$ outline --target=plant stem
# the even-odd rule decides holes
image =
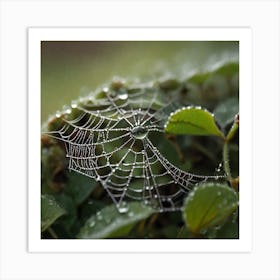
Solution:
[[[232,178],[230,169],[229,160],[228,142],[229,141],[226,141],[224,142],[223,151],[223,163],[225,172],[227,177],[230,182],[231,182]]]
[[[229,142],[234,136],[239,127],[238,123],[236,122],[235,121],[231,128],[229,132],[226,137],[225,141]]]
[[[224,138],[223,155],[223,159],[224,169],[227,177],[232,187],[236,188],[235,184],[233,184],[233,180],[234,181],[231,175],[231,173],[229,161],[229,149],[228,144],[235,135],[239,128],[239,114],[236,115],[236,116],[233,124],[225,139]],[[239,180],[238,181],[239,183]]]
[[[54,230],[50,227],[47,228],[49,229],[47,229],[50,234],[54,239],[58,239],[58,237]]]

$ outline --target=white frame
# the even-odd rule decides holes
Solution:
[[[66,279],[71,280],[113,279],[117,280],[148,279],[165,280],[208,279],[219,280],[232,279],[279,280],[280,246],[279,238],[280,234],[279,147],[279,106],[280,102],[279,93],[280,59],[279,55],[280,43],[280,4],[278,0],[245,0],[241,1],[231,0],[184,0],[148,0],[123,1],[113,0],[88,1],[84,0],[55,1],[49,0],[34,1],[26,0],[17,1],[11,0],[0,0],[0,126],[1,130],[0,145],[0,268],[0,279],[7,280],[23,279],[36,280]],[[27,106],[27,27],[54,27],[145,26],[177,27],[250,27],[252,31],[253,93],[252,107],[253,111],[252,146],[253,151],[252,230],[252,250],[248,253],[199,253],[165,254],[143,253],[119,254],[73,253],[29,253],[27,249],[27,201],[27,112],[33,109]],[[10,113],[11,104],[15,114]]]
[[[251,43],[251,29],[245,28],[130,28],[29,28],[29,108],[33,108],[29,112],[29,232],[28,247],[30,252],[247,252],[251,250],[252,242],[251,230],[252,212],[251,204],[252,196],[251,192],[252,182],[251,170],[252,149],[248,149],[252,140],[252,119],[251,106],[252,102],[251,79],[252,64],[251,59],[252,50]],[[192,239],[146,240],[125,240],[121,239],[107,240],[62,240],[40,239],[40,233],[40,181],[40,135],[41,131],[40,116],[41,103],[40,98],[40,66],[41,61],[40,51],[41,41],[123,41],[162,41],[239,41],[240,77],[240,114],[242,121],[240,132],[240,177],[242,178],[240,186],[240,216],[239,239],[227,239],[196,240]]]

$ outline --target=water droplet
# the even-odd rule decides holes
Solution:
[[[57,117],[55,118],[60,118],[61,116],[61,112],[59,111],[57,111],[55,115]]]
[[[96,223],[95,220],[93,220],[89,222],[89,227],[94,227]]]
[[[79,101],[80,103],[84,103],[85,102],[85,98],[83,97],[79,97]]]
[[[103,218],[101,212],[100,211],[96,213],[97,220],[102,220]]]
[[[71,104],[72,109],[73,108],[77,108],[78,104],[78,102],[76,101],[72,101]]]
[[[120,213],[126,213],[128,210],[129,209],[128,206],[127,202],[124,201],[118,204],[118,209]]]
[[[148,132],[148,131],[145,127],[137,126],[133,128],[132,127],[131,133],[134,138],[139,139],[143,139],[147,136]]]
[[[134,212],[130,211],[128,214],[129,217],[133,217],[134,216]]]
[[[64,107],[63,105],[63,113],[68,114],[70,114],[72,110],[71,109],[70,107],[65,105]]]
[[[190,192],[192,193],[189,193],[189,197],[193,197],[195,193],[194,192]]]
[[[109,88],[108,87],[104,87],[103,90],[104,94],[105,93],[109,92]]]
[[[128,94],[125,92],[121,92],[123,93],[118,94],[118,98],[122,100],[124,100],[128,98]]]
[[[143,204],[146,205],[150,204],[149,203],[149,201],[145,199],[144,201],[143,199]]]

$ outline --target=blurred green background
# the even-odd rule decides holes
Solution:
[[[85,97],[102,85],[113,86],[112,78],[116,76],[133,82],[124,84],[124,90],[145,90],[149,88],[146,83],[141,84],[133,81],[138,78],[141,82],[152,81],[151,88],[169,100],[168,94],[176,96],[180,106],[196,105],[207,109],[214,114],[219,129],[226,135],[231,128],[239,109],[239,42],[207,42],[203,41],[157,42],[132,41],[112,42],[77,41],[57,42],[46,41],[41,43],[41,103],[41,120],[48,132],[59,124],[60,118],[51,117],[46,123],[48,117],[80,97]],[[215,227],[209,226],[206,231],[191,230],[181,211],[161,213],[154,213],[139,201],[129,201],[136,218],[131,218],[128,213],[120,214],[102,185],[87,177],[75,172],[69,172],[63,142],[55,140],[43,134],[41,140],[42,145],[41,154],[42,178],[41,192],[41,222],[42,238],[210,238],[239,238],[238,208],[234,213],[226,212],[229,216]],[[157,148],[164,157],[181,170],[200,175],[223,175],[223,138],[210,135],[206,136],[192,135],[173,135],[167,133],[156,138]],[[231,170],[237,190],[239,181],[239,136],[237,132],[228,145]],[[205,218],[205,208],[209,207],[202,201],[193,213],[200,213],[200,219],[193,219],[202,225]],[[206,200],[213,195],[220,196],[215,189],[206,195]],[[129,224],[117,224],[119,220]],[[81,104],[86,104],[86,99],[82,99]],[[228,184],[225,180],[224,185],[228,190]],[[112,223],[118,226],[111,228]]]
[[[207,42],[201,41],[113,41],[41,41],[41,121],[44,122],[49,115],[60,109],[66,104],[70,104],[70,100],[77,99],[81,94],[85,95],[99,86],[111,80],[114,76],[118,76],[130,79],[138,78],[146,80],[155,80],[160,77],[165,76],[176,76],[177,79],[184,79],[190,75],[195,71],[202,71],[209,70],[209,67],[214,68],[228,60],[237,61],[239,48],[238,42],[223,41]]]

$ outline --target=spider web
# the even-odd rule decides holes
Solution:
[[[124,89],[113,93],[107,88],[103,90],[103,96],[99,97],[93,96],[85,102],[73,102],[71,107],[62,114],[56,114],[60,122],[60,127],[54,131],[47,132],[47,134],[64,142],[66,150],[66,155],[69,160],[68,168],[100,182],[120,212],[127,212],[127,200],[139,200],[153,207],[156,211],[163,212],[181,210],[183,200],[196,183],[212,179],[217,179],[223,176],[206,176],[192,174],[181,170],[175,166],[164,157],[153,142],[157,142],[163,135],[165,123],[170,113],[179,107],[173,102],[166,103],[153,91],[141,90],[135,93],[127,93]]]

